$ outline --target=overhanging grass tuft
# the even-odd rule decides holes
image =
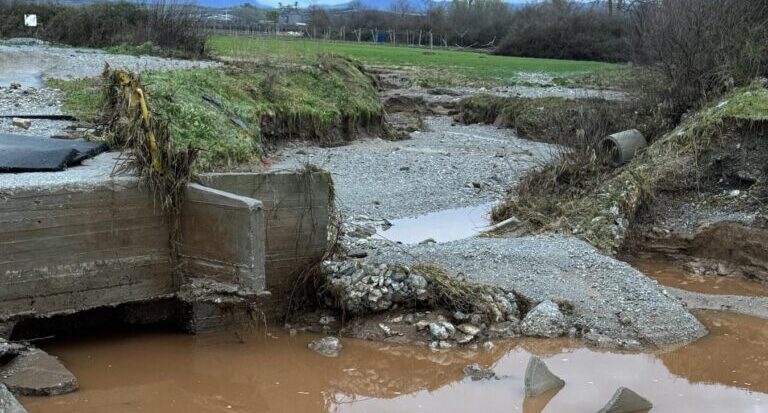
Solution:
[[[154,110],[162,118],[167,120],[173,144],[176,148],[197,147],[201,150],[195,166],[197,171],[234,168],[254,161],[263,153],[265,145],[281,139],[309,139],[326,142],[350,139],[361,130],[381,127],[383,113],[373,79],[364,73],[358,63],[333,55],[324,55],[317,58],[312,65],[290,65],[282,67],[270,64],[241,63],[215,68],[145,73],[142,77],[143,84],[152,92]],[[71,81],[55,81],[55,86],[65,91],[64,110],[84,120],[93,120],[101,111],[100,79],[86,79]]]

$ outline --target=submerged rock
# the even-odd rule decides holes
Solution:
[[[341,341],[336,337],[331,336],[327,336],[313,341],[308,344],[308,348],[324,356],[329,357],[336,357],[343,347]]]
[[[557,304],[547,299],[534,307],[524,318],[521,325],[521,331],[526,336],[551,338],[558,337],[565,335],[568,330],[566,319],[560,310]]]
[[[653,408],[653,406],[651,402],[629,389],[621,386],[615,393],[611,399],[598,413],[628,413],[645,412]]]
[[[525,385],[525,394],[529,397],[535,397],[554,389],[558,389],[564,386],[565,382],[551,372],[543,361],[539,357],[532,356],[529,360],[526,370],[524,381]]]
[[[496,378],[495,372],[491,369],[482,367],[478,363],[474,363],[464,367],[463,371],[465,376],[466,377],[470,377],[473,381],[486,380]]]

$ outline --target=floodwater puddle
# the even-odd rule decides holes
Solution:
[[[437,242],[446,242],[468,238],[477,235],[490,225],[490,214],[495,203],[487,203],[477,206],[449,209],[425,214],[413,217],[391,220],[391,227],[385,228],[379,228],[375,237],[405,244],[416,244],[431,239]]]
[[[18,83],[24,88],[32,87],[36,88],[40,88],[44,86],[44,81],[41,72],[38,70],[30,68],[20,68],[4,67],[3,62],[0,62],[0,87],[8,87],[13,83]]]
[[[463,412],[595,412],[603,406],[619,386],[627,386],[654,402],[653,413],[712,412],[768,413],[768,320],[721,312],[699,312],[699,316],[713,334],[685,347],[659,354],[627,354],[596,351],[584,348],[579,341],[566,339],[499,341],[493,349],[439,351],[346,339],[338,358],[326,358],[307,349],[307,343],[316,336],[300,335],[292,337],[281,331],[268,335],[255,332],[242,343],[230,333],[197,336],[157,333],[42,342],[42,347],[59,358],[80,380],[81,390],[71,394],[46,398],[20,398],[30,413],[177,412],[333,412],[338,413]],[[523,374],[531,353],[543,358],[552,370],[566,381],[566,386],[550,400],[524,399]],[[472,381],[463,377],[462,368],[475,362],[494,369],[500,380]]]
[[[686,271],[680,264],[668,259],[656,257],[623,257],[623,259],[648,277],[657,281],[663,285],[690,291],[709,294],[755,296],[768,296],[768,287],[760,283],[737,277],[715,276],[699,276]]]

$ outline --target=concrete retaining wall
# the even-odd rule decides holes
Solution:
[[[286,307],[302,271],[322,258],[328,244],[328,225],[331,211],[332,183],[330,175],[326,172],[278,172],[267,174],[250,174],[228,173],[206,174],[200,178],[205,186],[260,200],[264,211],[266,253],[265,258],[266,287],[272,294],[270,302],[266,305],[275,313],[268,315],[279,316]]]
[[[179,263],[183,274],[198,278],[207,278],[222,282],[234,284],[249,291],[258,292],[263,290],[265,286],[264,252],[265,247],[264,234],[264,221],[261,202],[251,198],[241,196],[191,183],[187,189],[180,221],[181,241],[179,252]]]
[[[138,189],[136,180],[122,179],[85,186],[49,186],[35,187],[0,196],[0,318],[26,313],[41,315],[66,311],[74,311],[116,303],[148,299],[174,293],[178,286],[171,267],[167,225],[149,194]]]
[[[282,313],[302,271],[322,257],[326,248],[331,196],[330,175],[321,172],[293,173],[267,174],[211,174],[203,177],[205,186],[189,185],[180,220],[181,241],[176,258],[171,255],[169,226],[150,193],[139,188],[136,180],[128,178],[105,179],[87,184],[54,185],[50,184],[5,190],[0,186],[0,321],[19,318],[77,312],[93,308],[175,296],[187,277],[217,281],[236,287],[241,292],[260,297],[259,307],[273,319]],[[272,293],[268,300],[261,293],[265,288]]]

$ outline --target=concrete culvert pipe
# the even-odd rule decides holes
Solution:
[[[618,167],[630,161],[635,155],[639,151],[647,146],[647,142],[642,133],[636,129],[632,129],[613,134],[606,137],[602,140],[600,146],[605,158],[606,162],[614,167]]]

